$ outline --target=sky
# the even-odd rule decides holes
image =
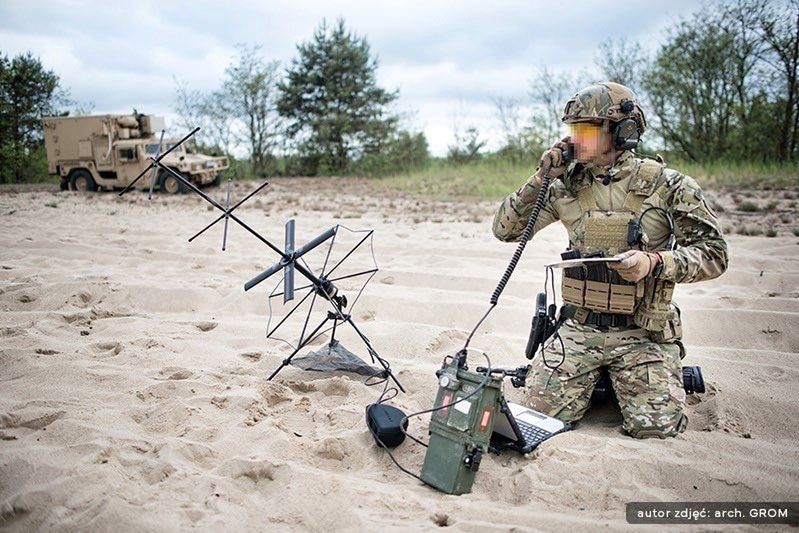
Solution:
[[[40,57],[45,66],[57,73],[75,101],[92,104],[94,114],[140,112],[167,117],[167,122],[174,122],[175,78],[180,79],[192,89],[207,91],[217,88],[238,43],[261,45],[264,57],[288,65],[296,53],[296,43],[309,40],[320,21],[343,18],[349,28],[367,39],[378,60],[378,84],[388,89],[400,89],[396,110],[407,116],[406,126],[425,132],[433,155],[445,155],[456,128],[477,127],[494,148],[501,137],[493,98],[526,99],[530,80],[543,66],[557,72],[594,72],[597,45],[608,38],[637,41],[647,50],[654,50],[664,41],[668,27],[701,7],[699,0],[602,2],[598,1],[503,0],[446,2],[433,0],[393,2],[324,0],[283,2],[198,0],[191,2],[137,0],[128,2],[61,0],[1,0],[0,5],[0,52],[10,56],[29,51]]]

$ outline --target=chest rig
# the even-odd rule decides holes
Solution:
[[[652,195],[662,182],[663,165],[657,161],[642,160],[632,169],[633,175],[629,182],[627,193],[621,206],[612,210],[603,210],[599,208],[591,186],[590,178],[585,177],[574,183],[573,193],[580,210],[580,219],[576,225],[577,230],[573,236],[570,250],[563,256],[568,258],[600,256],[609,257],[633,248],[646,250],[648,238],[639,224],[645,200]],[[606,323],[610,325],[632,323],[649,330],[662,330],[669,317],[673,284],[646,278],[636,283],[627,282],[616,272],[599,263],[595,265],[565,269],[563,273],[562,296],[564,303],[576,307],[575,319],[582,322],[591,314],[606,314],[628,316],[628,320]]]

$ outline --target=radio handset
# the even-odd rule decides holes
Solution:
[[[575,154],[575,148],[574,144],[569,140],[571,139],[567,137],[568,140],[566,142],[567,146],[567,150],[562,151],[562,160],[564,164],[568,164],[574,160]]]

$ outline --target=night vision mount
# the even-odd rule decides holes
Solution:
[[[329,354],[333,352],[361,361],[342,346],[335,337],[338,324],[348,324],[365,346],[373,363],[378,363],[382,368],[369,376],[393,381],[401,391],[405,390],[391,371],[389,363],[375,351],[370,341],[354,322],[351,313],[366,285],[378,270],[374,256],[372,242],[373,230],[352,230],[341,225],[331,227],[299,248],[295,248],[295,223],[293,219],[287,222],[285,228],[285,246],[282,250],[239,218],[234,211],[267,186],[270,182],[266,181],[237,203],[230,205],[232,180],[228,179],[226,201],[224,206],[206,194],[178,171],[162,163],[164,157],[182,145],[199,131],[197,127],[162,153],[164,131],[161,132],[158,152],[150,158],[150,164],[120,192],[120,197],[130,190],[143,177],[150,171],[149,199],[151,197],[158,173],[167,173],[177,180],[188,190],[192,191],[222,213],[190,238],[191,242],[221,221],[224,221],[222,252],[226,249],[229,220],[235,222],[278,255],[279,261],[245,283],[244,290],[248,291],[279,272],[283,271],[282,291],[273,290],[269,296],[269,318],[267,338],[276,339],[274,335],[305,302],[311,301],[296,343],[288,343],[295,349],[267,379],[272,380],[284,367],[288,365],[301,349],[326,332],[332,331],[327,349]],[[332,275],[366,242],[371,252],[371,265],[363,270],[351,273]],[[328,268],[337,236],[343,232],[364,235],[342,257]],[[306,291],[300,300],[271,329],[272,315],[272,299],[281,296],[284,304],[293,300],[297,291]],[[308,265],[304,257],[323,244],[327,244],[324,262],[318,274]],[[353,302],[349,301],[334,282],[364,279]],[[309,332],[309,325],[317,301],[327,302],[328,306],[322,320]],[[295,271],[300,274],[309,282],[301,287],[295,287]],[[322,329],[331,322],[333,327]]]

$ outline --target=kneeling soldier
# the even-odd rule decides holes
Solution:
[[[715,279],[728,268],[727,246],[717,220],[694,179],[664,166],[661,160],[639,159],[631,150],[636,147],[647,124],[633,92],[620,84],[605,82],[586,87],[567,102],[562,120],[569,125],[571,135],[544,153],[536,173],[522,187],[504,200],[494,220],[493,231],[498,240],[518,241],[530,215],[545,173],[554,178],[533,232],[559,220],[567,227],[571,256],[623,255],[619,264],[564,269],[562,295],[567,319],[559,332],[566,346],[565,362],[556,367],[537,356],[532,369],[527,403],[533,408],[569,422],[578,421],[588,409],[593,389],[604,368],[608,371],[624,419],[623,429],[633,437],[669,437],[686,429],[681,359],[684,354],[679,310],[671,300],[675,284]],[[563,155],[570,142],[574,147],[574,160],[565,165]]]

